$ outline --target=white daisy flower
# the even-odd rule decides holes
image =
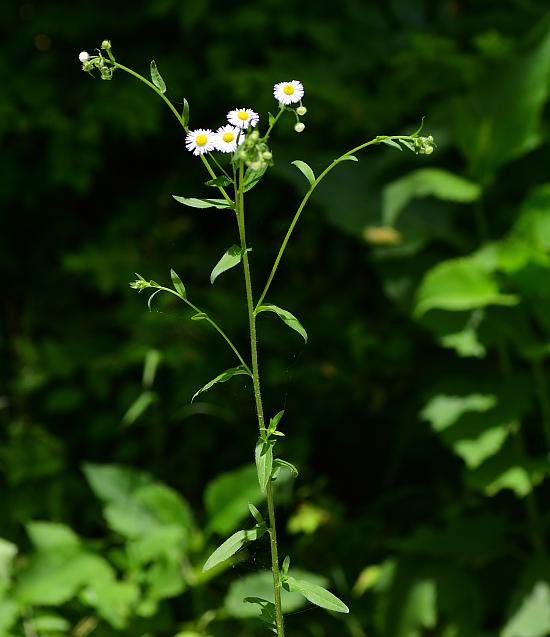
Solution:
[[[233,110],[228,113],[227,118],[230,124],[239,128],[244,129],[248,128],[250,126],[255,127],[259,120],[259,115],[255,112],[250,109],[243,108]]]
[[[239,143],[243,141],[244,137],[244,133],[240,135],[240,129],[229,124],[219,128],[216,132],[215,137],[215,146],[216,150],[226,153],[231,153],[235,151],[237,146],[238,140],[239,138]]]
[[[79,55],[79,61],[82,63],[84,63],[88,61],[90,57],[88,52],[86,51],[82,51]]]
[[[186,137],[185,142],[187,149],[195,155],[199,155],[207,153],[215,149],[215,136],[212,130],[208,129],[197,129],[189,132]]]
[[[301,100],[304,94],[304,88],[300,81],[295,80],[287,82],[281,82],[274,85],[274,97],[282,104],[287,105],[298,102]]]

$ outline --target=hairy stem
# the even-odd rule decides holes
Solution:
[[[263,430],[265,426],[263,407],[261,395],[256,332],[256,318],[254,310],[250,268],[246,240],[244,213],[244,198],[243,185],[244,169],[242,160],[239,164],[239,171],[235,194],[237,219],[242,253],[242,260],[244,273],[249,324],[252,366],[253,389],[259,429]],[[279,569],[277,543],[275,511],[271,479],[267,485],[266,492],[269,520],[269,529],[271,553],[277,633],[277,637],[284,637],[284,622],[281,599],[281,581]]]

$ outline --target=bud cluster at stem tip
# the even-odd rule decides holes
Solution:
[[[113,65],[115,61],[113,54],[111,52],[111,44],[109,40],[104,40],[101,45],[101,49],[95,49],[98,51],[98,55],[91,55],[86,51],[81,51],[78,57],[80,62],[82,63],[82,69],[90,74],[95,68],[99,71],[101,79],[106,80],[111,80],[115,69]],[[109,58],[103,56],[101,50],[106,51]]]
[[[434,147],[434,141],[433,136],[430,135],[426,137],[419,136],[414,139],[414,145],[415,149],[418,154],[424,154],[429,155],[433,153]]]

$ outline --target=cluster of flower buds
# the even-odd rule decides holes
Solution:
[[[91,73],[96,68],[99,72],[102,80],[111,80],[115,69],[109,62],[114,62],[114,58],[111,52],[111,43],[107,40],[103,40],[100,51],[98,49],[98,55],[91,55],[86,51],[82,51],[79,55],[79,59],[82,64],[82,69],[87,72]],[[109,59],[105,58],[102,54],[101,49],[107,52]]]
[[[434,141],[433,136],[430,135],[426,137],[419,136],[414,139],[414,147],[417,154],[424,154],[429,155],[433,153],[434,147]]]
[[[237,148],[236,159],[244,161],[247,167],[253,170],[262,170],[272,165],[272,154],[267,144],[261,140],[258,131],[252,131]]]

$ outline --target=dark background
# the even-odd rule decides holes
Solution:
[[[476,334],[486,350],[484,357],[464,357],[440,343],[441,335],[458,332],[473,312],[434,312],[414,317],[415,296],[423,276],[438,263],[473,252],[510,232],[526,200],[548,180],[549,3],[545,1],[427,2],[408,0],[322,3],[263,0],[258,3],[158,0],[142,3],[9,3],[3,8],[0,103],[0,264],[2,275],[0,365],[0,536],[20,548],[3,598],[12,604],[5,635],[22,635],[29,608],[52,604],[23,601],[16,584],[33,550],[24,526],[38,519],[66,524],[112,561],[120,579],[129,576],[125,566],[107,551],[121,540],[106,522],[82,472],[82,463],[114,464],[146,471],[182,494],[190,505],[199,529],[207,523],[202,494],[208,481],[251,461],[256,432],[250,383],[240,376],[189,403],[194,391],[235,362],[214,332],[167,298],[147,311],[147,297],[129,288],[135,272],[168,285],[170,267],[180,274],[194,303],[209,310],[245,351],[248,337],[243,283],[236,268],[209,285],[210,269],[237,236],[232,216],[220,210],[196,210],[178,205],[170,195],[209,196],[203,165],[185,150],[183,132],[161,99],[122,71],[107,83],[82,74],[77,54],[110,38],[117,60],[148,77],[149,61],[155,58],[175,105],[190,101],[191,128],[220,126],[229,109],[246,105],[260,113],[265,128],[274,82],[297,78],[305,85],[306,131],[296,135],[291,115],[284,117],[271,142],[275,166],[247,200],[247,221],[255,291],[260,291],[306,184],[289,162],[301,158],[318,174],[332,159],[373,136],[412,133],[425,115],[425,133],[434,135],[438,148],[429,158],[378,145],[336,168],[311,199],[277,273],[268,300],[295,313],[309,333],[307,346],[270,313],[259,317],[259,342],[264,400],[269,416],[284,408],[282,454],[300,467],[300,478],[281,498],[282,551],[298,565],[321,574],[353,610],[345,622],[317,610],[289,617],[289,634],[415,637],[550,635],[550,621],[528,632],[536,608],[550,606],[546,560],[548,444],[541,422],[548,416],[544,363],[549,336],[547,243],[523,270],[496,274],[501,291],[521,296],[519,309],[487,307]],[[516,455],[473,475],[451,440],[437,434],[419,413],[432,397],[440,394],[498,394],[500,424],[513,422]],[[219,606],[230,583],[247,569],[222,575],[181,597],[166,595],[147,619],[133,607],[118,626],[99,612],[97,635],[174,635],[181,629],[202,630],[194,623],[202,611]],[[383,224],[383,188],[413,171],[427,166],[442,169],[481,185],[482,198],[470,203],[444,196],[411,199],[398,221],[399,244],[386,244],[367,230]],[[252,635],[263,629],[252,620],[233,621],[228,613],[209,628],[212,635]],[[90,610],[76,588],[73,596],[52,605],[75,627]],[[151,388],[142,386],[143,362],[153,349],[162,356]],[[287,524],[314,510],[313,534]],[[502,629],[527,602],[527,626]],[[354,584],[363,568],[374,565],[366,585]],[[539,209],[550,216],[550,197],[540,195]],[[144,391],[153,399],[126,413]],[[198,568],[206,546],[189,553]],[[516,466],[517,473],[493,486],[497,478]]]

